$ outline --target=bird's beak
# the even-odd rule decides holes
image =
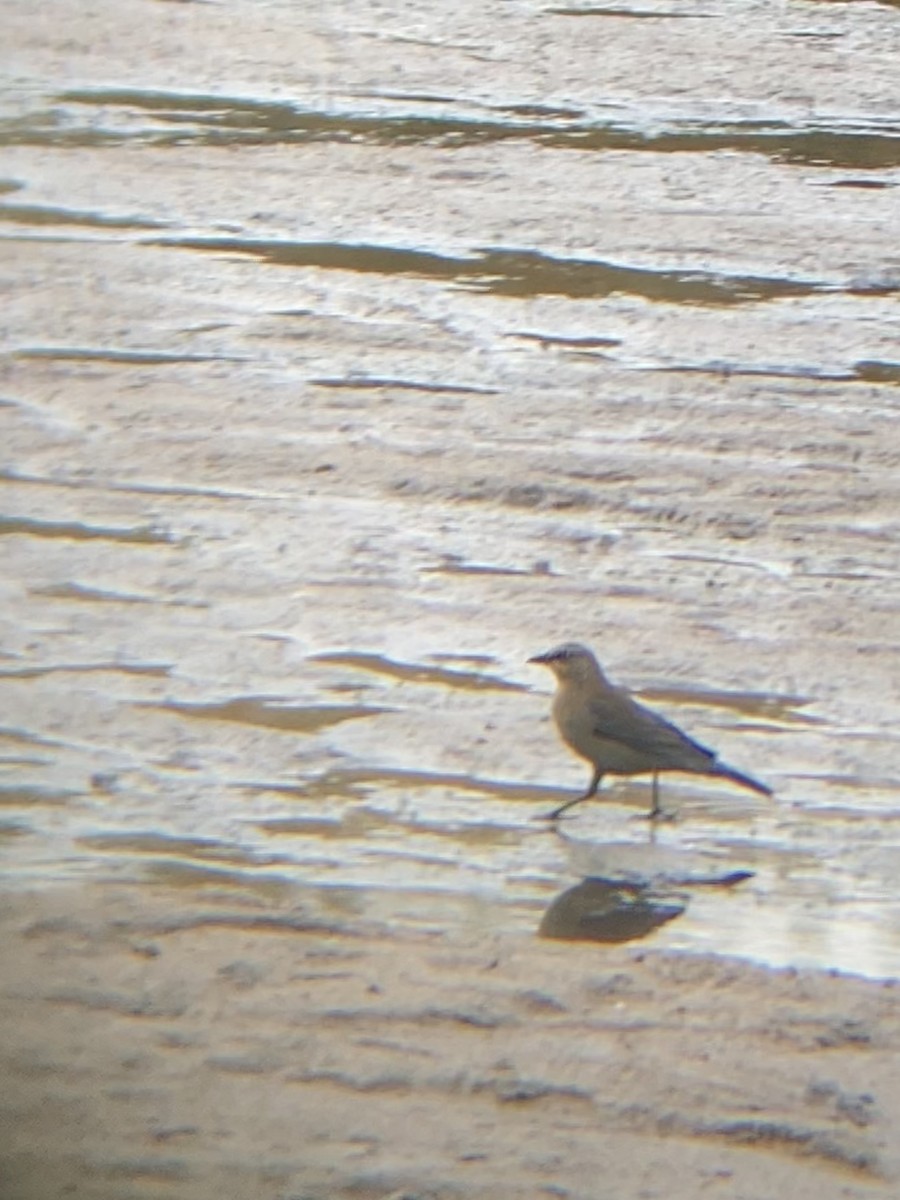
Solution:
[[[541,654],[528,658],[527,663],[541,664],[545,664],[547,661],[547,654]]]

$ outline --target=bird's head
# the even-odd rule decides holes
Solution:
[[[592,651],[581,643],[568,642],[557,646],[546,652],[530,658],[528,662],[546,666],[553,672],[560,684],[571,682],[584,682],[603,677],[600,667]]]

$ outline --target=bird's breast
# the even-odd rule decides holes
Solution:
[[[634,774],[653,769],[652,764],[648,764],[646,754],[612,738],[605,736],[588,704],[583,697],[562,691],[554,700],[553,715],[561,737],[572,750],[604,772],[615,774]]]

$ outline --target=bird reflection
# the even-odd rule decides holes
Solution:
[[[688,906],[684,898],[664,897],[651,891],[646,885],[607,881],[599,878],[587,878],[558,896],[545,913],[538,931],[540,936],[560,940],[580,940],[607,943],[621,943],[646,937],[658,927],[682,915]]]

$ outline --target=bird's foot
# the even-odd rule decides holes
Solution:
[[[677,813],[672,810],[656,809],[646,813],[635,814],[632,819],[636,820],[649,821],[656,823],[671,823],[677,821]]]
[[[557,809],[550,812],[536,815],[531,820],[540,821],[555,822],[561,820],[568,820],[573,818],[574,814],[564,815],[561,810]]]

